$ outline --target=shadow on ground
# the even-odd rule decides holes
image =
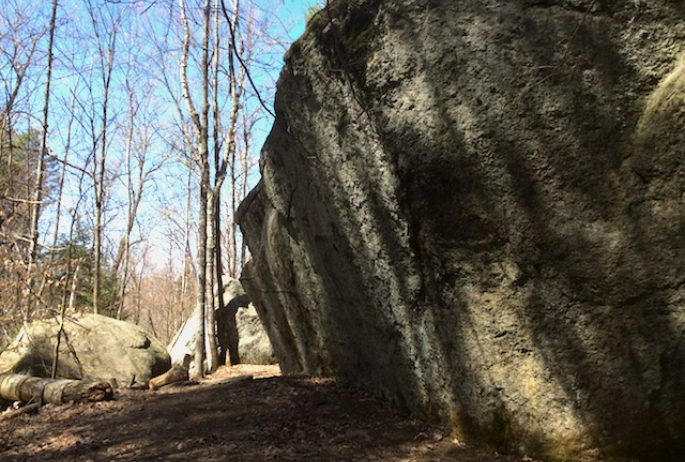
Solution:
[[[361,391],[326,380],[303,377],[273,377],[255,380],[212,383],[164,389],[158,392],[123,390],[116,401],[109,402],[45,408],[37,415],[0,420],[0,459],[4,462],[32,460],[87,461],[208,461],[212,460],[253,461],[279,460],[288,461],[475,461],[487,462],[517,460],[483,450],[462,446],[426,424],[389,409]]]

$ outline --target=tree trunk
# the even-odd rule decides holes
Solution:
[[[98,314],[102,308],[100,304],[102,279],[103,236],[106,188],[105,183],[105,174],[107,162],[109,117],[109,94],[114,67],[114,58],[116,47],[120,17],[116,19],[111,29],[106,31],[108,41],[105,49],[101,44],[98,30],[95,26],[98,22],[95,11],[91,10],[92,19],[98,44],[100,67],[102,74],[103,95],[102,106],[102,122],[100,135],[94,140],[95,144],[99,140],[100,148],[97,152],[93,178],[94,184],[95,209],[93,242],[94,252],[93,287],[93,313]]]
[[[220,52],[221,48],[220,19],[219,12],[220,0],[215,0],[214,63],[213,96],[214,134],[214,152],[215,182],[212,200],[212,236],[214,247],[211,257],[214,263],[214,275],[216,291],[214,295],[216,301],[215,308],[216,335],[217,341],[218,364],[226,366],[226,360],[228,344],[224,339],[225,325],[221,313],[224,305],[223,294],[223,283],[222,278],[223,274],[221,232],[220,234],[221,221],[220,212],[221,190],[220,185],[222,164],[221,166],[222,127],[220,115],[219,90]]]
[[[49,112],[50,93],[52,69],[54,35],[55,31],[58,0],[53,0],[49,37],[47,64],[47,70],[43,114],[42,131],[40,151],[36,168],[35,177],[35,181],[31,203],[30,222],[30,227],[29,231],[30,239],[28,255],[27,277],[26,284],[27,291],[25,313],[25,323],[30,322],[31,316],[34,306],[34,300],[32,292],[35,280],[33,273],[33,269],[37,255],[39,233],[38,229],[39,219],[43,197],[43,188],[45,169],[45,160],[48,154],[47,139]]]
[[[59,177],[57,196],[55,202],[55,210],[53,231],[51,248],[56,249],[61,235],[60,228],[62,213],[65,184],[67,177],[67,169],[69,157],[71,150],[71,144],[75,114],[76,94],[74,93],[72,97],[69,114],[69,119],[67,125],[67,133],[63,156],[61,160],[61,170]],[[46,269],[43,272],[41,285],[38,291],[38,299],[42,298],[44,292],[52,276],[50,271],[52,271],[56,256],[55,252],[50,252],[47,261],[44,265]],[[67,271],[64,281],[65,287],[64,291],[66,292],[67,283],[70,276]],[[53,296],[57,294],[48,288]],[[62,302],[60,309],[65,305]],[[60,299],[65,300],[65,298],[60,297]]]
[[[232,366],[240,363],[238,347],[239,340],[234,311],[230,310],[225,306],[228,301],[223,299],[223,289],[222,278],[224,274],[221,246],[221,191],[229,167],[231,174],[231,196],[235,197],[235,154],[237,147],[237,130],[242,84],[236,73],[234,62],[236,55],[242,51],[235,49],[232,41],[228,48],[229,83],[231,103],[230,119],[225,138],[225,150],[222,157],[215,148],[215,165],[216,171],[214,188],[213,217],[213,237],[216,244],[216,250],[214,256],[218,291],[217,295],[218,305],[217,328],[221,350],[220,362],[225,364],[227,353]],[[235,265],[236,246],[231,244],[235,239],[230,239],[228,249],[228,255],[229,259],[228,272],[231,276],[236,276]],[[237,34],[240,8],[240,0],[235,0],[233,10],[233,22],[228,21],[233,35]],[[217,33],[215,47],[220,50],[219,36]],[[217,120],[216,121],[215,136],[221,131]],[[215,98],[215,113],[219,113],[218,102]],[[217,0],[217,23],[218,25],[219,4]],[[215,63],[218,72],[218,54]]]
[[[213,290],[215,283],[214,264],[215,262],[214,257],[216,250],[214,222],[213,213],[214,215],[214,201],[212,191],[209,191],[209,196],[207,202],[207,224],[208,228],[207,232],[206,285],[206,291],[207,289],[205,316],[206,332],[207,368],[208,372],[213,373],[219,365],[216,330],[215,310],[216,306]]]
[[[113,267],[119,276],[120,280],[120,288],[116,318],[121,320],[123,311],[129,275],[129,262],[131,247],[130,239],[136,219],[137,211],[142,196],[142,192],[139,188],[137,195],[134,190],[133,183],[132,159],[131,161],[134,140],[135,120],[137,109],[134,102],[133,88],[127,78],[126,83],[126,87],[128,95],[129,111],[129,124],[126,141],[125,155],[126,175],[126,186],[128,202],[126,210],[127,214],[126,223],[126,228],[118,249],[114,262]],[[139,186],[142,190],[142,182]]]
[[[182,95],[195,126],[197,142],[197,158],[200,170],[200,213],[198,227],[198,240],[197,244],[198,272],[197,307],[199,323],[194,363],[190,373],[193,378],[201,377],[204,373],[206,327],[207,259],[207,205],[210,183],[208,141],[209,81],[209,55],[208,50],[210,11],[210,2],[206,0],[203,10],[204,22],[204,29],[201,64],[202,80],[201,88],[202,98],[201,114],[197,111],[193,103],[187,79],[187,71],[190,41],[190,30],[184,0],[180,0],[181,19],[184,31],[180,68],[180,78],[182,89]]]

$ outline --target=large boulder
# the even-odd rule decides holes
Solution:
[[[461,438],[555,461],[606,460],[685,461],[685,80],[685,2],[672,0],[355,0],[334,2],[311,20],[305,35],[289,49],[274,103],[276,119],[260,160],[262,180],[240,207],[240,222],[253,256],[241,279],[267,328],[283,372],[321,374],[353,381],[399,405],[446,423]]]
[[[198,337],[200,324],[199,323],[200,317],[195,309],[189,316],[183,323],[170,342],[167,348],[173,365],[180,366],[190,369],[194,361],[194,352]]]
[[[113,381],[120,386],[145,385],[151,378],[168,370],[170,366],[170,359],[163,344],[139,327],[133,324],[103,316],[91,314],[87,314],[76,317],[66,317],[60,343],[57,377],[71,379],[82,379],[86,378]],[[50,377],[53,365],[59,324],[56,319],[36,321],[23,328],[11,344],[0,356],[0,373],[11,373],[26,374],[39,377]]]
[[[222,278],[224,306],[214,311],[217,322],[217,343],[225,363],[226,353],[229,348],[235,348],[238,352],[238,358],[241,363],[250,364],[272,364],[276,361],[269,338],[255,310],[245,292],[239,280],[226,275]],[[199,317],[196,309],[183,324],[170,343],[168,348],[173,365],[182,365],[187,368],[192,368],[199,325]]]

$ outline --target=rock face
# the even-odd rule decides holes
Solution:
[[[274,352],[266,332],[256,312],[239,281],[228,276],[224,276],[222,281],[224,290],[223,297],[225,305],[222,309],[217,309],[215,315],[218,327],[217,334],[219,348],[224,351],[222,358],[226,358],[226,350],[232,347],[237,349],[240,362],[247,364],[275,364]],[[193,311],[192,315],[185,322],[174,337],[168,347],[173,364],[190,368],[193,361],[199,322],[197,312]],[[231,338],[237,339],[236,345],[231,345]],[[229,329],[235,329],[234,334],[228,333]]]
[[[165,348],[160,342],[136,325],[99,315],[87,314],[74,319],[66,318],[64,326],[65,335],[61,338],[57,377],[69,379],[81,379],[85,378],[107,380],[114,379],[119,386],[144,385],[153,377],[165,372],[170,366],[170,359]],[[39,377],[50,377],[54,360],[54,353],[59,325],[56,320],[34,321],[27,328],[23,328],[11,345],[0,356],[0,373],[10,372],[31,375]]]
[[[685,68],[685,2],[670,0],[433,0],[339,1],[313,18],[302,38],[291,47],[279,82],[275,105],[277,119],[261,155],[262,181],[241,205],[240,220],[254,257],[241,279],[266,325],[283,371],[329,375],[356,382],[395,403],[448,424],[460,438],[555,461],[610,460],[672,461],[685,459]]]
[[[236,315],[236,321],[239,337],[239,350],[241,363],[248,364],[256,364],[267,365],[276,363],[274,352],[270,340],[254,306],[251,303],[247,306],[242,306],[238,308]]]

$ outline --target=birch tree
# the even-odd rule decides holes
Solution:
[[[209,75],[210,60],[209,55],[211,8],[210,0],[205,0],[202,9],[202,37],[200,67],[200,111],[198,112],[192,98],[188,82],[188,64],[190,48],[190,27],[186,9],[185,0],[179,0],[180,11],[183,30],[183,40],[180,67],[180,78],[183,100],[190,115],[195,131],[195,148],[200,178],[200,206],[198,228],[197,250],[198,270],[197,315],[200,320],[195,353],[193,376],[197,377],[203,374],[205,357],[208,363],[207,368],[210,372],[217,367],[218,359],[216,355],[216,339],[214,333],[214,314],[211,309],[207,309],[207,272],[208,214],[210,187],[209,152],[209,110],[210,106],[209,95],[210,86]]]

